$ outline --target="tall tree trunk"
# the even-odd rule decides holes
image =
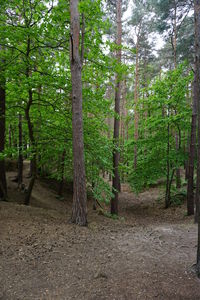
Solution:
[[[200,208],[199,210],[200,204],[199,190],[200,182],[200,0],[195,0],[194,3],[195,26],[195,63],[196,69],[195,76],[197,81],[197,85],[198,89],[197,88],[198,109],[198,159],[197,174],[198,174],[197,178],[197,182],[196,201],[197,208],[198,228],[198,234],[197,255],[197,263],[196,268],[198,277],[200,277]]]
[[[124,81],[122,83],[122,93],[121,106],[120,111],[121,109],[120,124],[120,134],[121,152],[120,159],[121,163],[125,164],[124,160],[124,156],[121,154],[124,153],[125,135],[127,114],[126,116],[126,94],[127,90],[126,83],[126,79],[124,79]],[[122,182],[124,182],[125,178],[125,172],[122,172],[121,177]],[[121,192],[121,189],[120,190]]]
[[[111,117],[109,117],[107,118],[108,132],[108,138],[110,141],[111,137],[111,133],[113,128],[113,123]],[[109,87],[107,91],[107,98],[110,99],[111,99],[111,91],[112,91],[110,87]],[[112,181],[112,175],[109,171],[109,181]]]
[[[29,98],[25,112],[26,120],[27,120],[29,136],[31,144],[32,149],[31,168],[31,177],[28,188],[25,198],[25,205],[29,205],[31,196],[35,181],[37,173],[37,162],[36,147],[34,135],[33,125],[31,121],[30,114],[30,110],[33,100],[32,90],[30,88],[29,93]]]
[[[173,55],[174,65],[174,69],[176,69],[177,65],[177,2],[178,1],[174,0],[174,17],[173,28],[173,32],[171,40]],[[176,171],[176,187],[179,188],[181,187],[181,177],[180,168],[177,168]],[[177,132],[175,133],[175,137],[176,149],[178,153],[179,151],[179,144],[180,146],[179,136]],[[175,113],[176,115],[176,112]]]
[[[5,104],[6,99],[5,84],[5,79],[3,74],[0,74],[0,156],[3,152],[5,147]],[[0,159],[0,200],[6,200],[7,194],[6,174],[5,169],[5,163],[4,159]]]
[[[111,200],[111,214],[115,214],[118,215],[118,195],[120,188],[120,180],[118,167],[119,165],[119,152],[117,148],[119,147],[119,140],[120,118],[119,120],[120,112],[120,108],[121,86],[121,78],[120,80],[121,75],[116,73],[115,99],[115,115],[116,113],[114,120],[114,133],[113,138],[114,142],[113,161],[113,172],[114,174],[112,183],[112,187],[114,196]],[[121,63],[121,50],[120,48],[122,40],[122,0],[117,0],[117,44],[119,47],[118,51],[117,49],[116,57],[119,64]]]
[[[173,38],[172,45],[173,49],[174,63],[174,69],[176,69],[177,63],[177,5],[176,0],[174,0],[174,17],[173,32],[174,30],[173,34]]]
[[[70,38],[70,62],[71,70],[72,92],[72,119],[73,141],[73,204],[72,211],[71,222],[83,226],[87,226],[87,211],[86,178],[85,172],[84,153],[83,130],[82,100],[82,68],[80,55],[79,50],[80,43],[79,39],[80,29],[80,20],[78,8],[79,0],[70,0],[70,31],[71,29]],[[81,56],[83,57],[83,53]]]
[[[198,143],[197,156],[197,174],[196,185],[195,202],[195,223],[198,223],[199,221],[199,214],[200,204],[199,206],[200,198],[200,115],[199,117],[200,111],[200,102],[198,98]],[[188,204],[188,215],[190,215],[194,214],[194,198],[192,203],[191,199],[190,198],[190,202],[186,204]],[[200,92],[199,95],[198,97],[200,96]],[[196,75],[195,76],[196,78]],[[197,92],[198,94],[198,91]]]
[[[18,182],[18,186],[20,187],[23,181],[23,153],[22,155],[23,151],[23,147],[22,134],[22,117],[21,112],[18,117],[18,127],[19,141],[18,148],[19,146],[18,153],[18,177],[17,175]]]
[[[136,62],[135,79],[134,97],[134,139],[135,143],[134,150],[134,167],[136,170],[137,164],[137,150],[138,132],[138,128],[139,116],[137,108],[138,100],[139,79],[139,32],[137,36],[136,51]]]
[[[193,89],[194,90],[193,97],[193,102],[192,119],[191,128],[190,145],[189,156],[187,168],[188,168],[187,174],[188,178],[187,187],[187,214],[190,215],[194,214],[194,164],[195,160],[196,142],[196,138],[197,110],[198,92],[198,88],[197,77],[195,74]],[[196,75],[196,70],[195,73]]]
[[[170,135],[170,131],[169,122],[168,124],[168,129],[167,127],[168,132],[167,149],[166,158],[167,156],[167,169],[166,180],[166,184],[165,201],[165,208],[168,208],[170,205],[170,162],[169,158],[170,150],[170,141],[169,139]]]
[[[28,94],[28,100],[25,111],[25,116],[27,121],[29,137],[31,146],[32,148],[32,156],[30,165],[31,167],[31,178],[29,183],[27,192],[25,198],[25,205],[29,205],[31,196],[35,181],[37,173],[37,163],[36,146],[35,142],[33,124],[30,117],[30,109],[32,105],[33,101],[33,93],[31,88],[29,85]],[[31,42],[30,38],[28,35],[27,41],[27,45],[26,56],[27,60],[26,75],[27,80],[29,80],[30,76],[30,72],[29,59]]]

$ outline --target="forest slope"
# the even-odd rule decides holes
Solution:
[[[81,228],[68,223],[71,211],[71,200],[68,194],[68,201],[60,201],[56,199],[56,194],[43,183],[38,180],[33,195],[32,204],[39,207],[28,207],[14,203],[0,203],[0,245],[0,282],[1,288],[0,299],[75,299],[79,300],[84,299],[92,300],[115,299],[199,299],[200,291],[200,282],[191,271],[191,266],[195,261],[197,231],[192,219],[184,216],[185,207],[171,208],[165,211],[155,200],[158,194],[158,189],[152,189],[136,197],[124,186],[123,191],[120,195],[120,209],[122,218],[118,220],[113,220],[103,216],[92,210],[92,205],[89,205],[89,228]],[[11,194],[14,189],[14,184],[9,179],[9,187]]]

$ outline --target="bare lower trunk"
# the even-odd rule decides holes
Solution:
[[[4,77],[0,74],[0,155],[4,152],[5,144],[5,103],[6,99],[5,86],[5,81]],[[7,194],[6,174],[5,169],[5,164],[4,159],[0,159],[0,200],[6,200]]]
[[[60,196],[62,196],[63,192],[64,178],[65,163],[66,149],[64,149],[62,154],[61,165],[60,173],[61,177],[59,185],[58,194]]]
[[[72,209],[71,222],[83,226],[87,226],[87,206],[86,202],[87,198],[86,191],[86,178],[85,171],[84,154],[83,131],[82,101],[82,75],[81,77],[82,69],[79,48],[80,21],[78,9],[79,0],[70,0],[70,26],[71,30],[70,37],[70,60],[71,70],[72,92],[72,118],[73,140],[73,205]],[[84,57],[83,52],[81,57]]]
[[[36,150],[36,146],[35,142],[33,124],[31,120],[30,114],[30,110],[33,103],[33,93],[31,88],[29,85],[28,94],[28,100],[25,111],[25,115],[28,127],[29,138],[32,149],[32,153],[31,164],[30,163],[31,169],[31,178],[25,198],[25,205],[29,205],[30,203],[31,196],[35,181],[37,173],[37,167]],[[27,46],[26,53],[27,61],[29,60],[31,43],[30,37],[28,35],[27,42]],[[29,80],[31,71],[29,65],[27,65],[26,72],[26,76],[27,80]]]
[[[196,143],[196,138],[197,110],[197,90],[198,88],[196,75],[195,77],[194,84],[193,103],[193,111],[192,118],[191,131],[190,146],[188,164],[188,171],[187,176],[188,180],[187,189],[187,214],[189,215],[193,215],[194,213],[194,165],[195,161]],[[198,191],[198,186],[197,189]]]
[[[19,135],[19,143],[18,147],[19,145],[18,154],[18,173],[17,177],[18,181],[18,186],[20,187],[23,181],[23,151],[22,153],[23,149],[22,134],[22,116],[23,115],[19,114],[19,121],[18,125]]]
[[[167,178],[166,187],[165,202],[165,208],[167,209],[171,204],[171,188],[174,176],[174,174],[175,170],[172,170],[172,173],[170,177],[170,173],[168,173]]]
[[[29,90],[29,99],[25,112],[27,122],[28,126],[29,137],[31,142],[32,150],[31,166],[31,170],[32,174],[31,175],[31,179],[29,183],[28,189],[25,198],[25,205],[29,205],[31,196],[35,181],[37,173],[37,166],[36,151],[34,134],[33,129],[33,125],[30,118],[30,108],[32,104],[33,99],[32,98],[32,90]]]
[[[176,171],[176,185],[177,189],[180,189],[181,187],[181,175],[180,168],[177,168]],[[176,132],[175,136],[176,144],[176,150],[178,151],[180,150],[179,143],[180,143],[178,134]]]
[[[188,178],[189,168],[189,164],[188,159],[185,163],[185,180],[189,179]],[[190,137],[188,132],[187,141],[187,150],[186,151],[188,152],[186,152],[189,159],[189,154],[190,148],[189,150],[190,146]]]
[[[112,128],[111,118],[108,118],[108,138],[110,141]],[[112,181],[112,175],[109,171],[109,181]],[[108,96],[109,100],[111,96],[109,93]]]
[[[13,147],[12,146],[12,129],[10,124],[9,127],[9,134],[8,132],[9,138],[9,148]]]
[[[111,200],[111,214],[115,214],[118,215],[118,194],[120,190],[120,180],[118,167],[119,165],[119,150],[117,149],[119,146],[119,139],[120,119],[119,120],[120,112],[120,105],[121,89],[120,74],[117,74],[116,77],[115,98],[115,113],[116,115],[114,121],[114,133],[113,138],[114,142],[113,161],[113,172],[114,174],[112,184],[112,189],[114,196]],[[121,47],[122,31],[122,19],[121,21],[122,15],[121,17],[122,11],[122,0],[117,0],[117,45]],[[117,52],[116,56],[118,63],[121,63],[121,49],[118,49]]]
[[[139,117],[137,105],[138,103],[138,98],[139,80],[139,36],[137,37],[136,54],[136,63],[135,80],[134,98],[134,139],[135,143],[134,150],[134,167],[136,170],[137,164],[137,150],[138,132],[138,127]]]
[[[198,223],[199,219],[199,208],[200,196],[200,144],[199,146],[200,140],[200,117],[198,117],[198,150],[197,171],[196,189],[195,198],[195,223]],[[189,199],[188,203],[187,201],[188,207],[188,215],[190,215],[194,214],[194,197],[191,199]],[[188,183],[189,185],[189,180]],[[191,201],[192,199],[193,201]]]
[[[196,269],[198,277],[200,278],[200,213],[198,216],[198,240],[197,255],[197,262]]]
[[[194,3],[195,26],[195,66],[196,66],[195,70],[195,74],[197,85],[197,97],[198,101],[197,105],[198,111],[198,151],[197,162],[198,160],[197,172],[198,176],[197,177],[197,182],[196,201],[197,209],[198,229],[198,233],[197,254],[197,261],[196,268],[198,277],[200,277],[200,208],[199,193],[200,179],[200,175],[199,177],[200,171],[200,0],[195,0]]]
[[[123,165],[125,163],[124,159],[124,155],[122,155],[124,152],[125,139],[126,123],[127,118],[126,103],[126,95],[127,91],[126,82],[126,78],[123,82],[122,95],[121,115],[120,122],[121,124],[120,129],[120,133],[121,151],[120,160]],[[124,182],[125,180],[125,173],[126,172],[122,171],[121,176],[121,181]],[[121,190],[121,185],[120,187],[120,192]]]
[[[166,156],[167,158],[167,168],[166,185],[165,202],[165,208],[168,208],[170,205],[170,193],[172,180],[170,180],[170,162],[169,158],[170,150],[170,143],[169,139],[170,135],[170,128],[168,123],[168,129],[167,127],[168,133],[167,150]]]

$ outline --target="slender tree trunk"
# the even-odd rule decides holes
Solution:
[[[119,146],[119,138],[120,120],[119,118],[120,114],[120,105],[121,89],[121,85],[120,74],[117,74],[116,77],[115,98],[115,113],[117,117],[115,115],[114,122],[114,133],[113,138],[114,142],[113,161],[113,172],[114,174],[112,183],[112,187],[114,196],[111,200],[111,214],[115,214],[118,215],[118,195],[120,188],[120,180],[118,167],[119,165],[119,152],[117,149]],[[117,0],[117,45],[121,47],[122,37],[122,0]],[[121,63],[121,49],[118,49],[116,55],[118,63]]]
[[[121,107],[120,111],[121,109],[120,120],[120,137],[122,146],[123,146],[125,141],[126,119],[127,115],[125,114],[127,113],[126,108],[126,95],[127,89],[126,84],[126,80],[125,78],[122,84],[122,96]]]
[[[8,131],[9,139],[9,148],[13,147],[12,146],[12,132],[11,123],[9,126],[9,133]]]
[[[189,154],[190,148],[189,150],[190,146],[190,137],[191,137],[188,131],[187,134],[187,141],[186,152],[189,159]],[[185,178],[187,181],[188,179],[188,174],[189,170],[188,161],[187,159],[186,163]]]
[[[198,91],[198,87],[197,78],[195,74],[194,84],[193,103],[192,119],[191,128],[190,146],[188,163],[187,167],[188,169],[187,176],[188,180],[187,187],[187,214],[190,215],[194,214],[194,164],[195,160],[196,144],[196,137],[197,111]],[[195,73],[196,75],[196,70]]]
[[[173,50],[174,62],[174,69],[176,69],[177,63],[177,5],[176,0],[174,2],[174,17],[173,32],[174,30],[173,39],[173,43],[172,41],[173,45],[171,46],[173,46]]]
[[[126,90],[127,92],[126,83],[126,78],[123,82],[122,93],[121,114],[120,123],[120,135],[121,149],[121,153],[123,153],[124,153],[125,135],[126,117],[127,119],[126,110]],[[125,174],[123,171],[121,175],[122,177],[121,179],[123,183],[125,180]],[[120,160],[124,165],[124,156],[121,154],[120,156]],[[121,192],[121,188],[120,186],[120,190]]]
[[[29,91],[29,98],[25,112],[26,120],[27,120],[29,136],[31,144],[32,149],[31,168],[31,172],[32,172],[30,181],[29,183],[27,192],[25,198],[25,205],[29,205],[31,196],[35,181],[37,173],[37,158],[35,141],[33,127],[30,116],[30,108],[33,102],[32,95],[33,97],[31,88]]]
[[[200,191],[200,144],[199,146],[200,142],[200,107],[199,98],[198,100],[198,141],[197,158],[197,177],[196,184],[195,201],[195,223],[198,223],[199,217],[199,213]],[[187,201],[188,207],[188,215],[190,215],[194,214],[194,199],[195,198],[191,199],[190,198],[188,203]],[[200,92],[199,94],[198,98],[200,96]],[[197,92],[198,94],[198,91]]]
[[[181,187],[181,175],[180,168],[177,168],[176,171],[176,185],[177,189],[180,189]],[[176,142],[176,150],[179,151],[180,151],[179,146],[180,141],[179,138],[178,134],[176,132],[175,136]]]
[[[167,168],[166,185],[165,202],[165,208],[168,208],[170,205],[170,188],[169,190],[170,186],[170,162],[169,158],[170,150],[170,143],[169,139],[170,131],[169,122],[168,125],[168,129],[167,127],[168,133],[167,150],[166,156],[167,158]]]
[[[86,178],[85,172],[84,153],[83,130],[82,100],[82,68],[80,55],[79,50],[80,43],[79,39],[80,29],[80,20],[78,8],[79,0],[70,0],[70,31],[71,29],[70,38],[70,62],[71,70],[72,92],[72,118],[73,140],[73,204],[72,211],[71,222],[83,226],[87,226],[87,211]],[[82,44],[84,43],[82,40]],[[83,53],[81,56],[83,57]]]
[[[42,123],[41,108],[40,106],[41,100],[42,85],[41,84],[38,88],[38,114],[36,127],[37,127],[35,131],[36,131],[36,140],[37,146],[40,141],[40,135]],[[42,161],[41,153],[36,145],[37,155],[37,175],[40,176],[42,175],[42,166],[41,159]],[[36,69],[37,71],[37,66]]]
[[[97,202],[95,197],[93,195],[93,210],[96,210],[97,208]],[[93,180],[92,185],[92,189],[93,191],[95,187],[95,183]]]
[[[30,110],[33,103],[33,93],[31,88],[29,85],[28,92],[28,100],[25,111],[25,116],[27,121],[29,137],[31,146],[32,148],[32,156],[30,165],[31,167],[30,171],[31,173],[31,178],[29,183],[27,192],[25,198],[25,205],[29,205],[31,196],[35,181],[37,173],[37,159],[36,146],[34,134],[33,124],[31,120],[30,114]],[[28,35],[27,41],[27,45],[26,56],[27,60],[26,75],[27,80],[29,80],[30,76],[30,68],[29,61],[31,42],[30,38]]]
[[[174,0],[174,19],[173,30],[172,45],[173,51],[174,65],[174,69],[176,69],[177,65],[177,4],[176,0]],[[177,168],[176,171],[176,187],[179,188],[181,187],[181,177],[180,168]],[[177,132],[176,132],[175,134],[176,150],[179,151],[179,143],[180,145],[179,136]],[[176,112],[175,113],[176,115]]]
[[[171,175],[170,177],[170,172],[168,173],[167,178],[166,192],[165,199],[165,208],[167,209],[171,204],[171,188],[174,176],[175,171],[173,168]]]
[[[18,118],[18,122],[19,138],[19,143],[18,148],[19,146],[18,153],[18,177],[17,175],[18,183],[18,187],[20,187],[23,181],[23,148],[22,131],[22,116],[23,115],[19,114]]]
[[[138,129],[139,115],[137,110],[138,98],[139,80],[139,33],[137,37],[136,50],[136,62],[135,79],[134,97],[134,139],[135,143],[134,150],[134,167],[136,170],[137,164],[137,149],[138,133]]]
[[[108,125],[108,138],[110,141],[112,129],[112,119],[110,118],[107,119]],[[109,181],[112,181],[112,175],[109,171]],[[112,96],[108,94],[108,98],[109,98]]]
[[[197,263],[196,267],[197,275],[200,279],[200,219],[199,221],[200,217],[200,215],[199,213],[198,220],[198,239],[197,254]]]
[[[190,133],[189,139],[189,143],[186,140],[186,136],[188,136],[188,130],[185,130],[183,133],[183,148],[184,154],[186,158],[184,160],[185,179],[186,181],[188,178],[188,168],[189,154],[189,150],[188,145],[191,141],[191,135]],[[191,86],[193,91],[190,95],[190,88],[188,83],[187,89],[186,96],[188,100],[188,103],[191,104],[190,101],[190,99],[193,99],[194,95],[194,82]],[[193,108],[193,100],[192,101],[192,110]],[[193,109],[192,111],[192,116],[193,114]]]
[[[3,152],[5,147],[5,105],[6,100],[5,83],[5,79],[3,74],[0,74],[0,156]],[[0,200],[6,200],[7,194],[6,174],[5,169],[5,163],[4,159],[0,159]]]
[[[197,209],[198,229],[198,234],[197,255],[197,263],[196,268],[198,277],[200,277],[200,208],[200,199],[199,195],[200,177],[200,0],[195,0],[194,3],[195,26],[195,62],[196,70],[195,74],[198,90],[197,88],[198,110],[198,157],[197,162],[198,160],[197,173],[197,182],[196,201]]]
[[[62,196],[63,192],[64,178],[65,163],[66,149],[64,149],[62,154],[61,163],[60,174],[61,172],[61,179],[59,183],[58,195],[61,196]]]

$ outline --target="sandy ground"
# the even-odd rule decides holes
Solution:
[[[191,266],[195,263],[196,249],[197,228],[193,223],[193,219],[185,216],[185,206],[165,210],[156,201],[158,194],[158,189],[151,189],[137,196],[133,194],[124,185],[120,197],[120,220],[113,220],[102,215],[96,211],[92,211],[92,203],[89,203],[89,228],[82,228],[68,223],[71,211],[72,195],[66,194],[63,201],[56,199],[56,192],[49,188],[46,183],[37,181],[33,194],[30,207],[21,205],[24,194],[16,190],[16,183],[10,182],[15,173],[9,172],[9,194],[11,203],[0,202],[0,300],[23,299],[31,300],[44,299],[111,300],[158,299],[163,300],[167,299],[200,300],[200,282],[191,270]]]

